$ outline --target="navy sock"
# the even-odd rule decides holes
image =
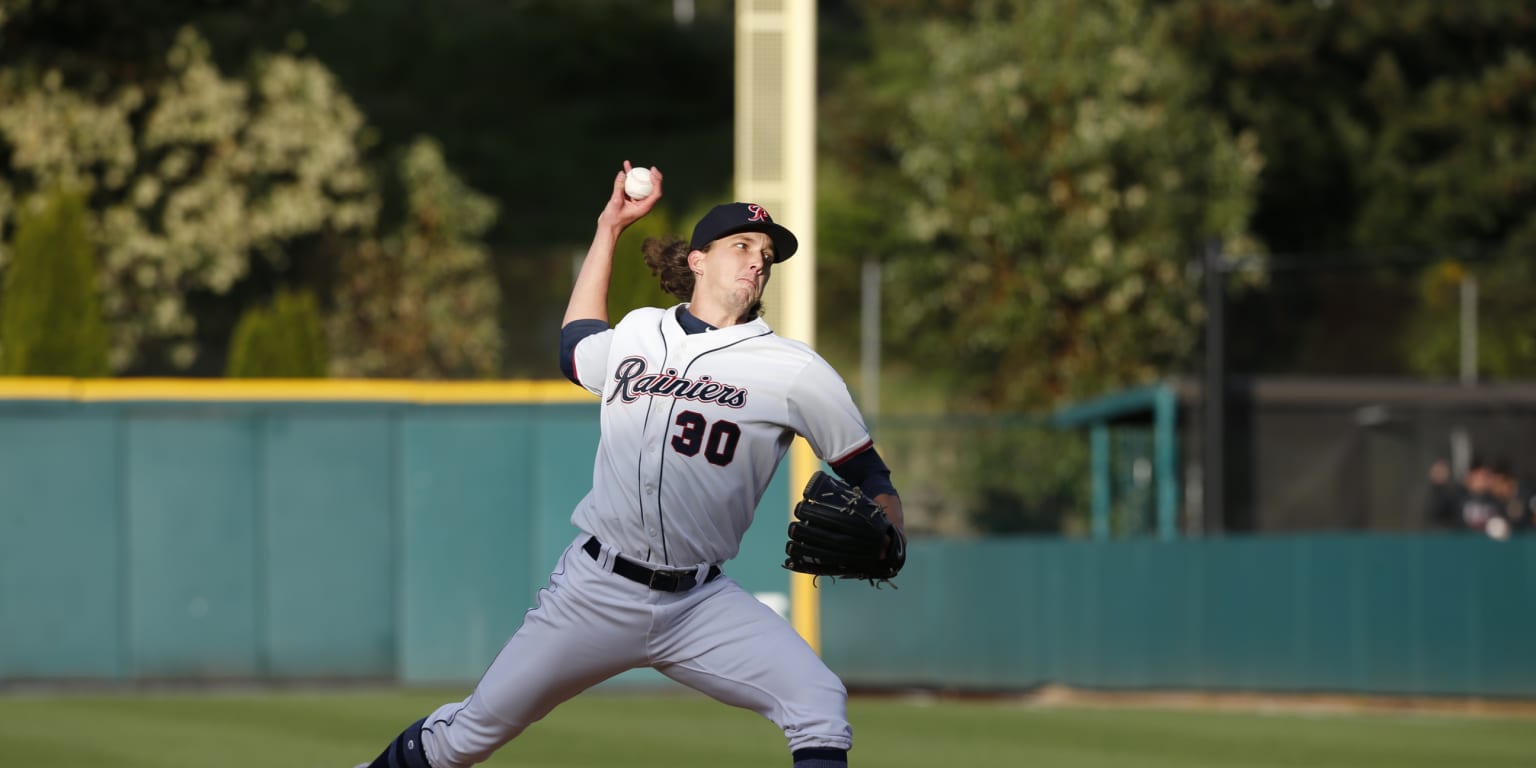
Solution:
[[[845,768],[848,764],[847,751],[842,749],[817,747],[795,750],[792,755],[794,761],[793,768]]]
[[[425,755],[421,732],[425,717],[405,729],[380,755],[376,760],[369,764],[369,768],[431,768]]]

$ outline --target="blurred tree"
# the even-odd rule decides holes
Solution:
[[[558,326],[572,283],[571,254],[584,252],[614,172],[623,160],[661,168],[667,175],[667,204],[675,211],[688,210],[731,183],[732,163],[734,4],[725,0],[699,0],[692,24],[675,23],[671,3],[616,0],[371,0],[352,3],[343,16],[313,11],[302,26],[309,51],[331,64],[378,130],[382,147],[401,147],[423,133],[441,140],[448,163],[461,170],[467,183],[498,201],[502,213],[485,235],[502,296],[503,371],[508,376],[558,377]]]
[[[1188,365],[1201,319],[1199,284],[1187,267],[1205,237],[1218,236],[1246,251],[1258,250],[1247,234],[1253,184],[1261,163],[1251,136],[1232,137],[1219,115],[1200,106],[1201,80],[1168,42],[1165,17],[1131,1],[1039,3],[1016,0],[976,3],[971,17],[879,25],[874,58],[824,101],[830,202],[852,200],[839,224],[824,226],[823,257],[847,263],[877,251],[893,274],[887,284],[894,336],[919,365],[949,372],[953,391],[995,407],[1033,409],[1142,381]],[[837,191],[851,184],[835,177],[859,179],[857,196]]]
[[[366,233],[377,217],[378,197],[360,147],[363,118],[320,64],[285,54],[259,59],[244,79],[226,78],[211,62],[207,41],[188,27],[167,54],[167,79],[152,83],[122,85],[99,99],[68,87],[59,71],[50,71],[34,82],[24,72],[0,71],[8,102],[0,113],[0,138],[8,151],[11,181],[19,190],[75,183],[90,191],[98,219],[97,236],[104,257],[106,313],[113,330],[113,368],[132,371],[149,342],[169,342],[169,363],[186,369],[198,353],[192,338],[197,319],[187,310],[187,294],[198,290],[227,296],[258,260],[277,270],[288,268],[303,239],[323,232]]]
[[[1426,287],[1466,268],[1482,272],[1483,349],[1496,356],[1530,342],[1531,323],[1525,310],[1503,310],[1536,302],[1528,283],[1499,278],[1521,274],[1536,243],[1536,106],[1536,6],[1499,0],[1374,2],[1361,0],[1303,3],[1168,0],[1173,38],[1211,78],[1205,100],[1239,129],[1255,131],[1268,162],[1260,178],[1254,231],[1274,251],[1292,252],[1291,267],[1307,270],[1352,269],[1408,259],[1419,263]],[[1432,300],[1429,294],[1417,305],[1372,292],[1349,292],[1332,299],[1321,291],[1255,298],[1235,314],[1246,336],[1233,361],[1247,370],[1340,370],[1369,359],[1375,371],[1454,376],[1457,327]],[[1381,325],[1401,329],[1398,337],[1362,341],[1318,320],[1343,313],[1391,318]],[[1517,355],[1487,360],[1489,374],[1536,376],[1536,362]]]
[[[0,292],[0,374],[99,377],[108,374],[107,331],[102,319],[98,291],[96,253],[90,235],[82,196],[62,191],[32,196],[18,208],[12,260]]]
[[[497,307],[505,375],[548,375],[558,341],[556,327],[570,286],[569,253],[582,247],[605,194],[607,173],[623,159],[662,167],[671,174],[669,202],[682,209],[729,184],[731,159],[733,4],[725,0],[699,0],[692,23],[677,22],[668,3],[634,3],[627,0],[368,0],[241,0],[217,3],[195,0],[126,4],[109,0],[0,0],[0,50],[18,91],[0,90],[0,106],[53,71],[65,90],[100,113],[115,105],[129,85],[137,85],[138,100],[118,109],[133,137],[154,104],[157,83],[172,76],[175,63],[165,55],[183,26],[194,26],[206,42],[207,64],[220,73],[244,73],[271,51],[334,72],[353,109],[368,116],[367,125],[352,137],[377,185],[392,182],[373,165],[396,156],[425,134],[438,139],[447,165],[460,170],[465,183],[497,200],[502,214],[481,234],[500,293],[509,298]],[[364,232],[326,227],[283,240],[284,261],[257,256],[229,288],[188,286],[182,304],[187,320],[166,335],[145,335],[117,346],[133,348],[118,366],[135,373],[223,370],[222,349],[242,305],[267,299],[277,284],[311,282],[328,316],[335,308],[323,281],[336,278],[339,261]],[[381,231],[406,204],[385,199]],[[94,190],[91,208],[101,210],[103,192]],[[232,78],[249,86],[250,75]]]
[[[1525,162],[1507,165],[1528,152],[1530,131],[1517,131],[1530,123],[1531,44],[1536,33],[1536,9],[1528,4],[1488,0],[1447,3],[1430,0],[1403,0],[1389,5],[1363,0],[1304,3],[1164,0],[1173,12],[1171,36],[1211,78],[1205,98],[1239,127],[1257,132],[1269,162],[1261,175],[1255,232],[1277,252],[1336,252],[1344,248],[1443,244],[1510,231],[1512,222],[1529,222],[1531,189],[1516,182],[1532,172]]]
[[[235,329],[226,376],[234,378],[320,378],[326,375],[327,357],[321,317],[315,297],[307,291],[293,292],[284,290],[278,292],[270,304],[253,306],[247,309]]]
[[[382,238],[366,240],[343,257],[335,295],[336,307],[328,322],[335,375],[349,377],[441,378],[492,378],[500,372],[501,339],[494,312],[501,297],[489,270],[488,251],[477,239],[496,218],[496,203],[466,186],[447,166],[438,143],[420,138],[397,157],[396,174],[405,208],[394,218],[400,222],[397,228]]]
[[[499,353],[494,276],[478,238],[494,219],[494,206],[467,189],[438,160],[438,168],[401,182],[397,195],[434,194],[454,218],[444,227],[419,217],[396,229],[425,231],[432,260],[405,258],[418,253],[416,233],[382,239],[376,234],[383,203],[393,211],[422,211],[419,200],[385,200],[364,117],[327,69],[313,58],[284,53],[256,55],[232,78],[219,69],[207,39],[191,27],[182,27],[160,63],[143,62],[129,45],[74,52],[33,40],[22,48],[21,65],[0,68],[0,150],[8,171],[0,180],[0,224],[7,216],[8,200],[35,189],[70,183],[88,190],[103,258],[106,313],[113,329],[113,369],[130,373],[220,372],[240,306],[266,300],[279,285],[305,286],[319,297],[326,315],[348,311],[335,295],[343,276],[355,284],[380,280],[357,269],[385,269],[387,263],[361,255],[391,248],[400,257],[386,268],[410,277],[391,299],[402,314],[436,317],[419,343],[423,353],[386,364],[353,365],[370,340],[343,335],[359,326],[331,317],[338,368],[355,373],[376,369],[417,377],[496,374]],[[9,38],[19,29],[54,32],[112,21],[80,18],[75,7],[40,0],[0,29]],[[192,13],[189,4],[172,2],[146,17],[150,38],[164,19]],[[81,60],[115,63],[90,76]],[[233,4],[247,12],[295,3]],[[443,289],[436,293],[408,293],[411,287]]]
[[[403,146],[422,133],[439,138],[450,163],[464,169],[466,182],[495,196],[505,212],[488,235],[512,259],[539,260],[542,273],[551,261],[565,261],[570,244],[584,248],[608,191],[607,181],[624,159],[666,172],[669,203],[680,210],[729,183],[732,158],[734,3],[699,1],[693,24],[676,24],[670,3],[609,0],[371,0],[351,3],[344,15],[313,10],[303,22],[307,49],[330,64],[371,119],[386,146]],[[558,286],[561,311],[569,283]]]

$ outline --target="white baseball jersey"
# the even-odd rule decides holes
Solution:
[[[643,308],[630,313],[613,329],[583,338],[574,351],[575,376],[582,386],[601,397],[601,439],[596,456],[592,490],[573,511],[572,523],[625,555],[650,564],[677,567],[721,563],[735,556],[758,504],[795,433],[805,436],[817,456],[832,465],[870,446],[870,435],[843,379],[809,346],[775,335],[763,319],[697,334],[686,334],[676,318],[680,305],[667,309]]]

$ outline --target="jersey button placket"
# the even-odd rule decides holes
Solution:
[[[657,517],[661,514],[657,490],[658,477],[661,471],[663,459],[663,450],[670,438],[670,426],[666,420],[668,403],[666,398],[657,398],[653,397],[650,404],[651,412],[650,424],[654,425],[655,432],[648,428],[646,437],[649,447],[645,450],[643,464],[646,478],[642,484],[643,507],[648,510],[652,510]],[[659,530],[655,522],[656,518],[651,518],[649,523],[644,529],[649,538],[654,540],[659,538]]]
[[[656,489],[656,485],[654,481],[647,481],[644,486],[644,491],[651,508],[657,511],[659,517],[660,511],[659,498]],[[659,532],[656,526],[653,524],[648,527],[647,531],[651,539],[658,539]]]

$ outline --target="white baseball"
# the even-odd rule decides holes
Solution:
[[[633,168],[627,173],[624,188],[626,196],[633,200],[643,199],[651,195],[654,189],[650,169],[642,167]]]

